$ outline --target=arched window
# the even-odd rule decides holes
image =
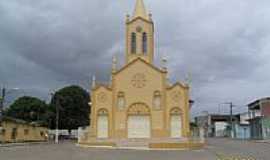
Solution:
[[[175,107],[171,109],[170,112],[171,115],[181,115],[182,114],[182,110],[178,107]]]
[[[156,91],[154,92],[153,101],[153,108],[157,110],[160,110],[161,108],[161,95],[160,91]]]
[[[119,110],[124,110],[125,106],[125,96],[123,92],[119,92],[118,94],[117,101],[117,105]]]
[[[108,110],[104,108],[102,108],[98,110],[98,115],[101,116],[108,115]]]
[[[143,54],[146,54],[147,52],[147,33],[144,32],[142,38],[142,50]]]
[[[136,52],[136,44],[137,46],[136,41],[136,33],[133,32],[131,36],[131,53],[135,54]]]

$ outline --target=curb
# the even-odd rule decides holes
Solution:
[[[114,150],[131,150],[146,151],[192,151],[188,149],[184,149],[178,148],[180,149],[174,148],[169,149],[163,148],[156,148],[140,147],[120,147],[104,146],[90,146],[86,145],[76,144],[77,147],[88,148],[99,149]],[[200,149],[198,150],[202,150],[204,149]],[[198,151],[197,149],[196,151]]]
[[[270,141],[266,140],[268,141],[260,140],[262,141],[255,141],[255,143],[263,143],[270,144]]]

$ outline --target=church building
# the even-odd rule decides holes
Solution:
[[[154,23],[151,14],[147,13],[143,0],[137,0],[134,12],[132,16],[127,15],[126,20],[126,34],[125,64],[119,69],[116,58],[113,58],[112,64],[111,81],[106,84],[100,84],[93,78],[91,93],[91,112],[90,116],[91,122],[86,138],[81,144],[104,146],[119,146],[140,145],[154,148],[175,146],[182,147],[190,142],[190,127],[189,123],[190,115],[190,108],[189,87],[186,83],[178,82],[172,85],[168,80],[168,73],[165,59],[162,60],[162,67],[154,65],[154,59],[155,53],[154,48]]]

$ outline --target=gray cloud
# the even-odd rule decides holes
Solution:
[[[268,95],[270,86],[268,71],[270,67],[269,57],[270,39],[270,12],[269,8],[270,2],[266,0],[257,1],[249,0],[221,0],[217,1],[205,0],[201,1],[193,0],[169,0],[165,2],[161,0],[152,1],[146,0],[147,7],[152,12],[156,27],[156,63],[163,54],[168,58],[171,80],[175,81],[179,79],[184,80],[187,73],[192,74],[192,96],[196,102],[192,112],[196,114],[203,110],[217,111],[218,102],[232,101],[241,106],[258,97]],[[0,83],[6,84],[10,87],[21,87],[29,94],[37,95],[44,99],[48,99],[48,92],[52,89],[58,88],[70,84],[80,84],[88,89],[90,82],[90,76],[96,74],[100,81],[108,81],[109,77],[112,55],[116,54],[123,63],[124,51],[124,27],[125,14],[133,12],[134,1],[84,0],[74,1],[68,0],[48,0],[44,1],[26,0],[22,1],[16,0],[1,0],[0,8]],[[236,111],[244,110],[243,106],[236,109]]]

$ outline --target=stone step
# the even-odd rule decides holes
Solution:
[[[129,139],[127,140],[121,140],[117,142],[117,146],[120,147],[148,147],[149,142],[147,140],[143,139]]]

